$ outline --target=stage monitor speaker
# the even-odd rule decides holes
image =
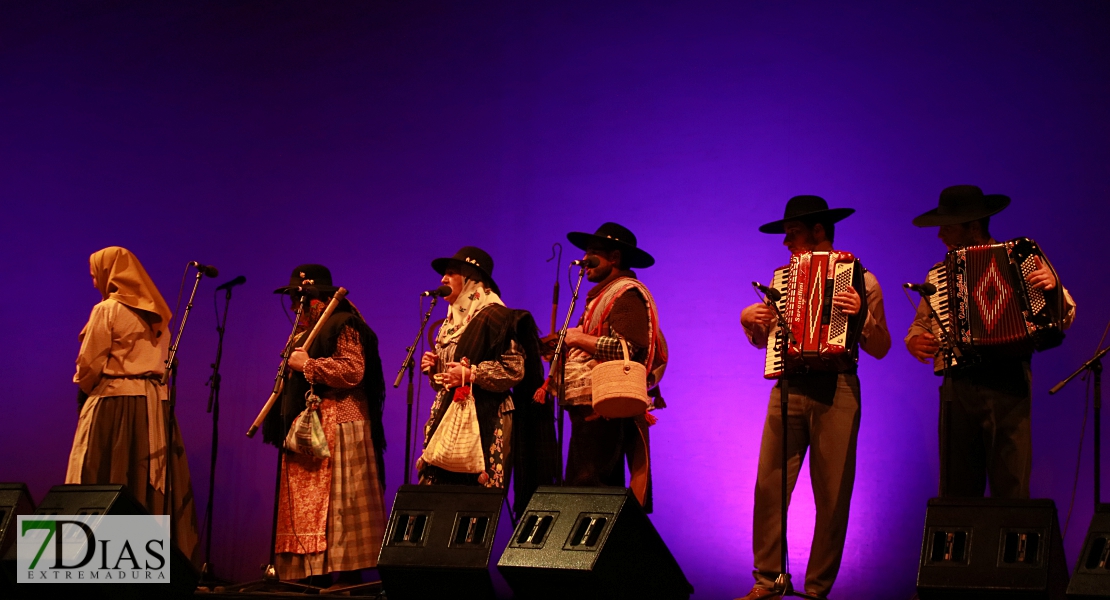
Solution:
[[[981,498],[932,498],[928,504],[917,582],[918,594],[922,600],[1004,599],[1011,600],[1033,599],[1064,600],[1068,580],[1067,568],[1060,536],[1056,509],[1052,500],[1012,500]]]
[[[34,508],[33,502],[26,484],[22,483],[0,483],[0,557],[4,556],[16,539],[16,532],[17,516],[33,514]]]
[[[516,598],[616,598],[687,599],[694,591],[678,564],[630,491],[622,488],[591,488],[542,486],[531,498],[497,566],[516,594]]]
[[[504,499],[504,490],[477,486],[429,485],[402,485],[398,491],[391,512],[378,562],[378,567],[384,590],[390,600],[413,598],[457,597],[494,598],[494,591],[489,569],[489,562]]]
[[[1098,504],[1092,518],[1079,559],[1067,589],[1068,600],[1085,600],[1110,599],[1110,504]]]
[[[3,556],[3,577],[6,590],[5,598],[69,597],[76,594],[89,599],[118,600],[146,598],[157,596],[163,599],[191,599],[198,583],[198,573],[189,560],[175,547],[171,548],[170,565],[170,580],[169,584],[101,583],[91,584],[58,583],[31,583],[15,584],[15,565],[17,549],[14,544]],[[126,486],[114,484],[98,485],[86,485],[67,484],[52,487],[32,514],[37,515],[136,515],[148,513],[131,495]]]

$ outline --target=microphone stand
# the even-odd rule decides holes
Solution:
[[[215,481],[215,475],[218,447],[219,396],[221,383],[220,367],[222,360],[222,350],[227,318],[233,288],[229,287],[226,291],[225,298],[225,308],[222,319],[218,318],[217,330],[218,340],[215,361],[211,364],[212,372],[208,382],[210,389],[207,411],[212,414],[212,445],[210,455],[210,468],[209,485],[206,509],[205,536],[205,560],[201,570],[201,585],[207,583],[210,579],[214,581],[219,579],[212,574],[211,549]]]
[[[1110,346],[1097,352],[1094,357],[1087,361],[1065,379],[1054,386],[1048,393],[1052,395],[1058,392],[1073,379],[1085,371],[1089,371],[1093,376],[1094,398],[1093,448],[1094,454],[1094,504],[1096,511],[1101,502],[1100,485],[1101,481],[1100,462],[1100,453],[1101,385],[1101,377],[1102,367],[1101,360],[1110,350]]]
[[[181,319],[176,337],[170,348],[165,364],[166,368],[161,380],[161,385],[168,385],[168,404],[165,417],[165,436],[166,440],[164,477],[163,482],[163,491],[166,504],[166,513],[169,517],[172,543],[176,543],[177,537],[176,532],[175,509],[172,491],[172,471],[173,457],[175,453],[174,444],[177,364],[176,356],[186,324],[189,315],[191,311],[200,281],[204,276],[204,271],[198,270],[189,298]],[[157,451],[152,448],[152,452]]]
[[[587,270],[586,265],[580,265],[580,270],[576,284],[572,292],[570,303],[562,328],[560,329],[555,349],[552,357],[548,380],[550,380],[558,371],[558,390],[557,395],[560,405],[558,429],[558,438],[560,465],[558,483],[563,484],[563,472],[565,467],[563,459],[563,413],[561,403],[565,398],[566,387],[565,376],[566,359],[564,355],[565,345],[565,338],[572,316],[575,311],[581,285]]]
[[[929,308],[932,320],[940,327],[943,355],[945,364],[942,385],[944,391],[940,405],[939,450],[941,469],[941,474],[939,482],[939,497],[948,497],[947,475],[949,471],[949,455],[948,448],[949,426],[949,406],[953,396],[952,391],[951,370],[958,360],[964,358],[962,354],[929,298],[932,294],[926,294],[920,290],[916,290]]]
[[[781,435],[781,483],[780,506],[780,573],[775,582],[774,595],[781,597],[793,596],[815,600],[820,599],[795,590],[792,586],[791,577],[787,567],[788,557],[787,537],[788,511],[788,441],[789,429],[788,422],[789,378],[786,374],[785,364],[793,335],[784,316],[775,301],[768,301],[765,297],[765,303],[774,310],[778,326],[784,333],[783,350],[784,373],[779,379]],[[758,290],[762,289],[756,281],[752,285]]]
[[[433,295],[429,308],[422,318],[419,330],[412,344],[406,350],[407,354],[400,368],[393,384],[394,389],[399,386],[406,370],[408,371],[408,382],[406,396],[406,442],[404,483],[409,484],[411,480],[411,472],[412,462],[411,458],[413,447],[413,426],[414,366],[414,353],[420,341],[429,319],[439,299],[439,295]]]
[[[554,258],[556,262],[556,272],[553,289],[553,296],[550,322],[551,323],[550,331],[552,335],[556,331],[558,307],[560,294],[560,273],[562,249],[561,243],[557,242],[552,245],[552,257],[546,260],[550,263]],[[557,438],[559,461],[559,466],[556,481],[557,485],[563,485],[564,472],[562,456],[563,451],[565,410],[557,400],[556,394],[547,389],[547,399],[555,403],[555,409],[558,413],[557,422]]]

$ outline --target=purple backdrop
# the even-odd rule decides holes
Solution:
[[[437,285],[428,261],[472,243],[490,251],[507,304],[532,310],[546,331],[554,266],[543,261],[565,233],[616,220],[632,228],[659,264],[640,273],[658,299],[673,358],[663,385],[670,405],[654,429],[655,523],[703,599],[741,595],[751,586],[751,511],[757,453],[770,385],[761,378],[763,354],[744,344],[737,315],[754,297],[747,286],[788,259],[779,237],[757,234],[757,225],[779,217],[788,196],[811,192],[859,212],[837,228],[837,246],[856,252],[884,285],[894,348],[884,361],[862,358],[863,409],[857,481],[838,596],[908,597],[912,592],[926,502],[937,486],[937,379],[899,343],[914,313],[898,284],[919,280],[944,251],[934,231],[910,226],[948,184],[974,183],[1015,200],[991,225],[997,238],[1032,236],[1046,249],[1079,304],[1077,323],[1062,347],[1035,359],[1033,496],[1052,498],[1067,515],[1082,424],[1088,429],[1066,548],[1072,566],[1092,511],[1089,428],[1082,383],[1051,399],[1045,390],[1094,351],[1108,317],[1109,280],[1085,272],[1084,248],[1106,233],[1110,136],[1110,4],[1092,1],[1062,5],[946,2],[901,8],[881,1],[836,8],[818,3],[547,3],[296,3],[103,1],[63,3],[4,3],[0,17],[0,190],[5,209],[0,243],[14,295],[4,321],[8,348],[1,372],[9,388],[0,439],[0,480],[28,481],[37,500],[63,478],[76,415],[71,378],[79,331],[98,296],[89,283],[86,256],[106,244],[134,250],[172,304],[184,262],[198,259],[249,281],[235,292],[226,341],[214,561],[223,574],[249,579],[267,554],[274,450],[242,435],[267,395],[288,324],[271,292],[301,262],[327,263],[378,332],[388,379],[392,377],[417,324],[416,292]],[[207,491],[210,426],[204,385],[215,350],[212,280],[204,282],[181,351],[179,415],[200,507]],[[791,513],[792,570],[802,578],[813,524],[812,494],[803,474]],[[403,471],[404,389],[390,392],[387,410],[389,498]],[[417,419],[423,422],[431,395],[425,390]]]

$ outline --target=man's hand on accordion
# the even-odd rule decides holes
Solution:
[[[1052,271],[1038,256],[1034,256],[1037,266],[1037,268],[1030,272],[1026,277],[1026,281],[1036,289],[1047,291],[1054,289],[1057,284],[1056,277]]]
[[[940,349],[939,343],[933,334],[927,332],[912,337],[907,340],[906,345],[909,352],[922,363],[930,363]]]
[[[774,310],[764,302],[751,304],[743,309],[741,315],[741,325],[747,329],[753,330],[759,327],[768,328],[775,322],[776,318]]]
[[[854,315],[858,313],[861,306],[861,301],[859,296],[855,289],[848,286],[845,290],[835,295],[832,300],[832,305],[839,309],[845,314],[850,315]]]

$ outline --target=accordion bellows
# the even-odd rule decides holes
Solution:
[[[1017,238],[1006,242],[969,247],[949,251],[944,261],[930,269],[927,281],[937,287],[937,292],[929,298],[929,302],[961,351],[964,360],[955,360],[953,366],[973,361],[979,357],[994,355],[1021,356],[1060,345],[1065,336],[1062,326],[1066,311],[1061,284],[1049,291],[1038,290],[1027,284],[1025,277],[1034,270],[1038,259],[1051,268],[1050,264],[1037,244],[1028,238]],[[944,368],[942,363],[937,366],[938,371]]]
[[[864,283],[864,270],[852,253],[839,251],[801,253],[792,257],[789,265],[776,269],[770,286],[781,293],[776,303],[788,326],[785,332],[776,324],[769,333],[764,378],[775,379],[787,374],[811,370],[839,372],[855,369],[858,361],[858,343],[867,314],[866,291]],[[861,298],[861,307],[856,315],[847,315],[832,305],[832,297],[853,287]]]

